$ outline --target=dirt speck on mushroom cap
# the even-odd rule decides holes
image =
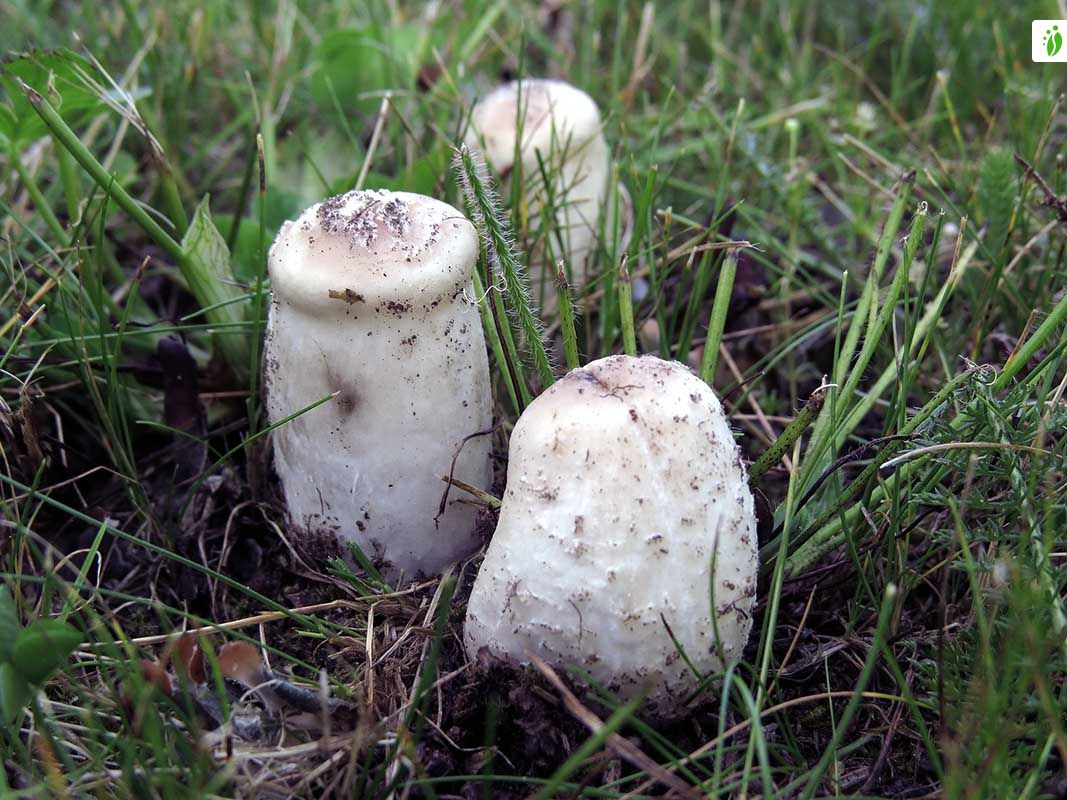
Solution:
[[[412,223],[411,209],[399,198],[382,192],[368,191],[353,191],[326,200],[317,207],[316,217],[322,230],[333,236],[349,238],[353,246],[360,245],[369,248],[373,246],[380,235],[392,237],[393,243],[402,246],[411,246],[407,239]]]

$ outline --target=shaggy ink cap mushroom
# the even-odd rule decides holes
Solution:
[[[617,212],[624,250],[632,223],[632,207],[629,194],[622,184],[612,187],[612,156],[602,131],[601,115],[595,101],[585,92],[562,81],[545,79],[526,79],[501,85],[479,101],[472,109],[466,144],[482,151],[490,167],[504,179],[515,173],[515,155],[519,154],[524,191],[534,207],[545,204],[550,194],[554,205],[555,221],[564,244],[562,256],[569,265],[571,279],[580,286],[586,279],[590,260],[595,251],[601,224],[607,237],[613,234]],[[541,161],[555,180],[550,192],[543,186]],[[549,277],[554,280],[555,264],[540,265],[551,269]]]
[[[491,399],[487,357],[478,309],[468,299],[479,244],[473,225],[451,205],[424,196],[402,192],[354,191],[315,205],[282,228],[268,256],[273,291],[264,360],[267,415],[273,425],[331,394],[334,398],[285,423],[273,433],[275,459],[292,525],[306,537],[325,535],[355,542],[391,578],[433,574],[477,549],[476,508],[458,501],[462,495],[453,489],[443,515],[438,510],[453,457],[462,448],[453,476],[474,486],[488,487],[491,478],[488,436],[469,437],[491,427]]]
[[[482,649],[523,663],[531,652],[560,668],[575,665],[624,699],[649,689],[645,710],[653,718],[679,717],[699,683],[663,626],[665,620],[689,659],[702,674],[716,673],[741,657],[752,623],[758,567],[754,503],[739,452],[720,403],[713,391],[684,365],[652,357],[611,356],[570,372],[530,404],[516,425],[511,438],[507,484],[497,528],[473,588],[465,625],[465,646],[472,659]]]

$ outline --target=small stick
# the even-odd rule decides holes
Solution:
[[[386,92],[382,98],[369,145],[354,187],[357,190],[361,190],[368,174],[371,163],[376,153],[381,136],[391,105],[391,92]]]
[[[469,484],[457,478],[449,476],[441,476],[442,481],[471,495],[481,503],[490,508],[497,509],[501,508],[501,500],[491,494]],[[455,502],[471,502],[473,501],[458,500]]]
[[[189,630],[184,633],[195,636],[213,634],[229,630],[236,630],[264,623],[287,619],[292,615],[301,615],[341,608],[362,609],[363,604],[347,600],[334,600],[322,603],[290,609],[286,612],[276,611],[265,612],[248,617],[209,625]],[[165,643],[176,635],[168,633],[140,637],[130,640],[131,645],[149,645]],[[405,590],[388,594],[375,595],[375,601],[408,595],[425,588],[427,584],[412,586]]]
[[[449,475],[446,477],[442,476],[442,480],[447,484],[440,501],[438,511],[434,519],[435,529],[438,525],[439,519],[443,516],[446,510],[451,487],[455,485],[476,496],[481,495],[477,490],[454,477],[457,460],[467,442],[474,438],[492,434],[499,428],[499,424],[489,429],[473,433],[464,437],[459,446],[453,455],[451,462]]]
[[[607,737],[607,744],[621,757],[639,769],[645,771],[657,781],[664,784],[678,794],[688,798],[697,798],[701,796],[695,789],[658,764],[629,741],[615,732]],[[604,723],[596,714],[582,704],[550,667],[532,652],[529,656],[531,662],[560,694],[567,710],[594,734],[603,729]]]
[[[29,299],[23,304],[27,307],[33,307],[51,291],[57,284],[53,278],[48,278]],[[21,318],[17,312],[0,327],[0,338],[6,336],[9,332]],[[31,324],[30,320],[34,320],[43,307],[35,310],[29,320],[25,323],[27,328]]]
[[[1043,204],[1055,209],[1060,222],[1067,222],[1067,198],[1056,195],[1049,185],[1028,161],[1016,152],[1014,156],[1015,161],[1024,168],[1025,175],[1035,181],[1045,196]]]

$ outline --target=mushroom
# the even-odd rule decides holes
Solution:
[[[490,167],[504,179],[518,171],[534,225],[540,216],[540,209],[551,201],[557,230],[547,233],[557,259],[564,258],[570,283],[579,288],[592,277],[591,268],[601,230],[609,241],[618,225],[621,250],[626,246],[632,221],[632,204],[626,187],[612,182],[612,156],[603,134],[599,110],[593,99],[583,91],[560,80],[526,79],[501,85],[474,105],[466,138],[468,146],[482,150]],[[541,265],[550,282],[555,280],[556,268],[541,256]],[[541,163],[545,174],[555,177],[550,187],[544,185]],[[557,233],[563,245],[562,252],[557,251]],[[516,170],[516,153],[521,161]]]
[[[652,718],[680,717],[699,682],[686,660],[705,676],[740,658],[752,624],[758,565],[754,503],[738,448],[715,393],[684,365],[652,357],[610,356],[570,372],[527,407],[512,432],[507,480],[498,526],[474,584],[467,611],[464,640],[471,659],[485,647],[491,655],[527,663],[531,654],[559,667],[574,665],[586,671],[596,682],[626,699],[647,690],[645,709]]]
[[[382,563],[386,577],[432,575],[477,549],[476,508],[450,492],[446,508],[440,509],[447,475],[474,486],[488,487],[491,477],[489,437],[475,435],[491,428],[491,393],[484,337],[477,307],[468,298],[479,245],[473,225],[448,203],[404,192],[353,191],[308,208],[295,222],[285,222],[270,250],[269,265],[273,293],[265,342],[264,377],[268,418],[275,425],[332,394],[332,399],[285,422],[273,434],[275,461],[292,524],[307,536],[326,534],[357,543],[367,556]]]

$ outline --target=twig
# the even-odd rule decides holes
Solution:
[[[342,608],[362,609],[363,604],[348,600],[335,600],[291,609],[286,612],[275,611],[265,612],[248,617],[209,625],[183,632],[195,636],[212,634],[230,630],[235,630],[260,624],[289,618],[293,615],[300,615]],[[148,645],[165,643],[173,637],[174,633],[168,633],[139,637],[129,641],[134,645]],[[412,594],[424,588],[427,584],[413,586],[405,590],[387,594],[375,595],[373,600],[378,601]]]
[[[866,691],[839,690],[825,692],[791,699],[765,709],[758,715],[763,719],[777,714],[790,708],[813,702],[858,697],[863,699],[882,700],[890,702],[908,703],[907,699],[901,696],[878,692]],[[682,758],[667,768],[671,770],[692,763],[718,746],[720,742],[728,740],[752,726],[752,719],[746,719],[727,729],[720,735],[702,745],[687,756]],[[651,779],[632,791],[629,796],[641,795],[655,784]],[[916,703],[930,709],[929,704]]]
[[[438,525],[438,521],[444,514],[447,507],[449,494],[452,486],[456,485],[468,491],[467,484],[454,478],[457,461],[466,443],[474,438],[492,434],[499,428],[499,423],[489,429],[473,433],[464,437],[453,456],[451,461],[449,474],[446,478],[442,478],[446,483],[446,487],[442,495],[437,513],[434,519],[435,529]],[[470,492],[477,496],[478,492]]]
[[[1035,447],[997,442],[949,442],[918,448],[895,457],[882,464],[880,471],[883,475],[897,465],[913,458],[940,451],[960,449],[1003,449],[1033,453],[1050,456],[1051,452]]]
[[[671,788],[676,794],[695,800],[703,796],[689,785],[658,764],[629,741],[615,732],[607,737],[607,743],[619,756],[638,768],[650,774],[654,780]],[[603,729],[604,723],[598,716],[582,704],[557,675],[544,661],[534,654],[529,654],[530,661],[538,670],[561,695],[565,708],[594,734]]]
[[[1058,196],[1030,163],[1017,152],[1014,152],[1014,159],[1024,170],[1026,177],[1032,178],[1046,197],[1042,204],[1053,208],[1056,212],[1060,222],[1067,222],[1067,197]]]

